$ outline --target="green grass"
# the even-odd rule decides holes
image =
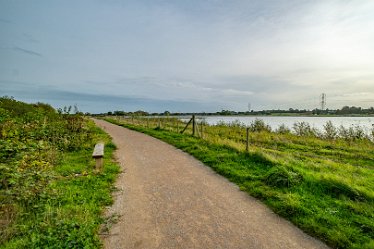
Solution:
[[[18,207],[22,212],[11,225],[8,229],[12,235],[0,248],[76,248],[101,248],[101,243],[98,235],[99,233],[100,225],[105,222],[102,213],[104,207],[112,203],[111,193],[113,190],[113,183],[119,171],[118,165],[113,162],[112,155],[115,148],[108,135],[90,123],[90,129],[92,133],[92,141],[88,141],[82,149],[71,152],[66,152],[62,153],[60,161],[52,170],[53,179],[48,185],[46,191],[35,201],[32,208],[28,207],[27,208]],[[97,172],[94,168],[95,163],[91,156],[93,148],[93,144],[99,141],[106,141],[105,151],[104,166],[101,172]]]
[[[111,196],[114,180],[120,168],[112,160],[112,154],[115,147],[111,142],[110,137],[97,127],[89,120],[76,110],[71,114],[71,107],[58,110],[53,109],[50,105],[41,103],[29,104],[7,97],[0,97],[0,248],[100,248],[99,231],[100,225],[108,222],[102,218],[102,212],[105,206],[111,204],[112,200]],[[95,161],[91,157],[94,146],[99,141],[106,142],[105,159],[105,167],[99,171],[94,169]]]
[[[245,130],[239,127],[209,126],[204,126],[204,139],[185,134],[176,133],[182,128],[181,123],[177,129],[175,121],[164,122],[161,128],[154,128],[158,122],[148,121],[148,125],[142,120],[137,120],[132,124],[116,120],[108,119],[112,122],[150,135],[165,141],[190,154],[219,173],[238,185],[240,189],[261,200],[277,213],[286,218],[308,233],[321,239],[334,248],[374,248],[374,144],[367,139],[353,140],[346,141],[342,139],[326,140],[314,137],[302,137],[291,134],[281,134],[269,132],[254,132],[250,134],[250,152],[245,152]]]

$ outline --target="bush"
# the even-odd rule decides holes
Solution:
[[[309,123],[303,121],[301,122],[297,122],[293,125],[293,129],[294,129],[296,135],[301,136],[311,136],[318,137],[319,134],[317,130],[313,127],[311,127]]]
[[[333,124],[331,121],[329,121],[323,126],[324,128],[324,132],[323,137],[327,139],[334,139],[336,138],[338,134],[338,130],[337,129]]]
[[[352,126],[348,128],[346,128],[342,126],[340,126],[338,130],[339,137],[349,141],[356,140],[365,139],[369,139],[368,135],[367,135],[362,127],[358,126]]]
[[[234,128],[244,128],[245,126],[245,124],[239,120],[235,120],[231,122],[228,124],[226,124],[226,126]]]
[[[283,134],[287,134],[291,133],[291,130],[284,124],[280,125],[276,130],[276,133]]]
[[[2,179],[1,188],[1,199],[4,198],[1,202],[3,204],[8,204],[12,205],[16,204],[27,209],[33,207],[34,203],[40,199],[45,193],[45,189],[52,177],[51,170],[51,166],[48,162],[35,159],[28,158],[12,164],[4,164],[0,165],[1,172],[0,175],[0,179]]]
[[[60,159],[61,151],[79,151],[92,143],[91,133],[87,127],[87,121],[79,114],[58,113],[49,105],[40,103],[34,104],[28,104],[20,102],[8,97],[2,97],[0,100],[0,219],[1,223],[6,217],[10,217],[10,212],[14,212],[17,217],[22,217],[29,214],[33,214],[38,202],[47,196],[48,186],[54,175],[54,168],[58,163]],[[0,243],[7,239],[11,233],[7,227],[1,227],[0,234]],[[7,223],[8,228],[13,225]]]
[[[260,132],[264,131],[266,132],[270,132],[272,131],[270,126],[265,123],[262,119],[257,119],[257,118],[252,122],[251,123],[249,127],[249,130],[252,132]]]

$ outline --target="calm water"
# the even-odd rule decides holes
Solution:
[[[203,117],[208,124],[213,125],[217,124],[219,122],[230,123],[237,120],[246,125],[248,125],[256,119],[262,119],[266,123],[271,126],[272,129],[276,129],[282,124],[286,125],[287,127],[292,128],[294,123],[303,121],[309,123],[313,127],[322,130],[327,121],[331,121],[336,127],[343,126],[347,128],[351,126],[359,126],[363,128],[367,133],[373,128],[374,122],[374,117],[317,117],[281,116],[248,116],[242,117],[212,116]]]

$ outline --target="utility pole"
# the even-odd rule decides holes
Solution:
[[[320,101],[321,106],[321,110],[325,110],[326,106],[326,95],[327,94],[323,93],[321,95],[321,103]]]

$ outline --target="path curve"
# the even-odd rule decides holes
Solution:
[[[125,248],[163,249],[172,248],[216,248],[229,249],[254,248],[258,249],[265,248],[273,249],[280,248],[329,248],[321,242],[307,235],[287,221],[275,214],[259,201],[249,196],[227,180],[189,155],[161,141],[144,134],[126,129],[101,120],[95,120],[96,124],[112,136],[114,142],[117,146],[116,156],[123,170],[115,184],[119,190],[115,195],[115,202],[107,211],[107,215],[119,214],[119,220],[111,229],[109,235],[103,238],[105,247],[110,249]]]

